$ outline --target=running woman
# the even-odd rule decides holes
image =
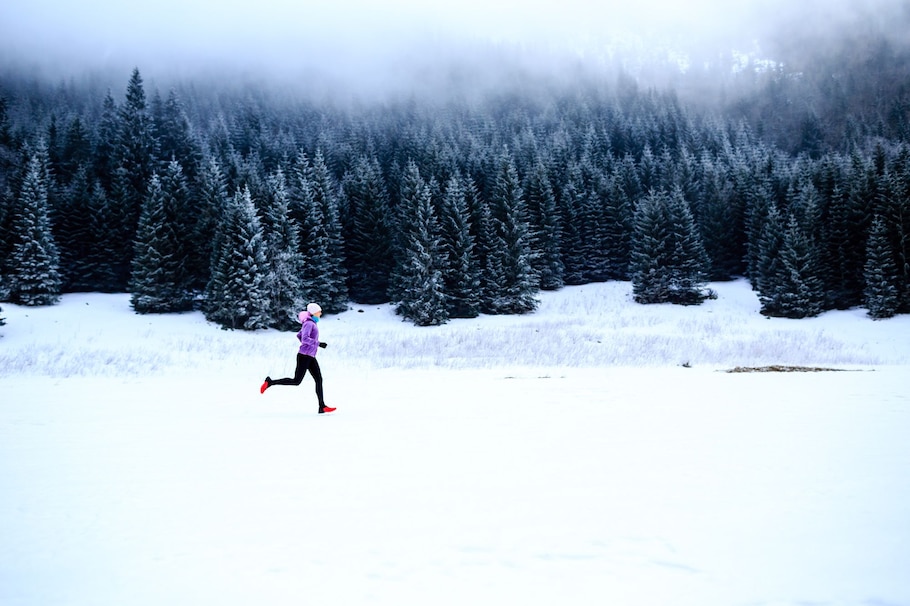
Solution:
[[[274,385],[290,385],[299,386],[308,370],[315,381],[315,387],[319,405],[319,414],[330,413],[336,410],[335,407],[326,407],[323,396],[323,380],[320,368],[316,358],[318,348],[326,348],[326,343],[319,341],[318,323],[322,315],[322,308],[314,302],[307,305],[306,311],[302,311],[297,315],[301,323],[301,328],[297,335],[300,345],[296,359],[296,368],[294,377],[274,380],[267,376],[260,388],[260,393],[264,393],[266,389]]]

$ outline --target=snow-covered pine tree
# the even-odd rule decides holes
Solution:
[[[300,325],[296,315],[309,301],[302,296],[302,279],[303,257],[300,251],[299,226],[290,219],[289,194],[284,172],[280,169],[267,178],[262,222],[265,238],[269,270],[267,284],[269,304],[269,326],[281,330],[297,330]]]
[[[795,216],[790,215],[786,226],[780,234],[771,233],[778,229],[773,213],[769,213],[757,267],[760,274],[758,292],[762,306],[761,313],[769,316],[795,318],[813,317],[824,310],[825,295],[823,283],[819,275],[819,266],[814,241],[804,233]]]
[[[379,164],[375,157],[360,157],[343,179],[343,190],[345,198],[344,229],[345,254],[348,270],[350,295],[353,300],[368,304],[388,302],[389,278],[393,264],[391,223],[389,197]]]
[[[100,183],[106,195],[112,193],[113,179],[117,166],[118,130],[119,132],[118,108],[109,88],[102,102],[102,110],[96,131],[92,168],[92,177]]]
[[[795,217],[791,216],[784,234],[783,246],[781,250],[783,293],[780,304],[780,315],[792,318],[814,317],[825,309],[825,296],[824,283],[821,277],[822,272],[814,239],[807,235]]]
[[[870,317],[874,319],[884,319],[894,316],[898,311],[900,304],[900,274],[895,260],[896,256],[890,242],[886,222],[879,216],[875,216],[868,239],[864,276],[865,280],[864,297],[864,304]]]
[[[329,313],[328,302],[324,303],[323,295],[329,288],[327,271],[330,265],[328,240],[324,228],[323,206],[316,201],[316,189],[311,179],[312,167],[306,154],[300,152],[293,167],[290,194],[290,216],[300,230],[299,247],[302,262],[301,273],[301,298],[304,303],[319,302],[325,313]]]
[[[544,290],[557,290],[563,286],[565,269],[561,256],[561,233],[560,216],[557,212],[555,196],[546,165],[539,159],[529,174],[524,189],[526,196],[529,218],[533,254],[532,267],[539,277],[539,287]]]
[[[584,204],[585,192],[579,189],[579,181],[568,177],[565,184],[561,190],[560,199],[558,207],[561,219],[562,230],[561,239],[561,259],[564,265],[564,283],[570,285],[577,285],[586,283],[585,273],[586,255],[583,228],[582,211]]]
[[[177,95],[176,91],[171,89],[166,100],[162,102],[157,92],[150,112],[152,132],[157,145],[157,155],[165,162],[176,160],[181,166],[188,181],[195,182],[202,165],[202,155],[193,133],[192,127],[183,105]]]
[[[633,202],[623,185],[623,181],[618,164],[609,176],[601,176],[598,182],[598,190],[602,206],[601,225],[597,235],[603,249],[601,268],[604,279],[626,280],[628,276],[632,226]]]
[[[710,295],[705,288],[706,255],[688,205],[678,189],[673,192],[653,192],[638,202],[633,220],[634,227],[630,268],[634,298],[638,303],[670,303],[686,305],[699,304]]]
[[[211,269],[216,246],[215,242],[225,209],[230,200],[226,178],[219,162],[213,157],[209,157],[202,164],[198,179],[197,196],[197,215],[194,223],[191,237],[194,244],[188,252],[187,265],[193,280],[192,284],[193,290],[204,290],[211,276]]]
[[[224,328],[253,330],[268,327],[268,262],[262,227],[248,188],[244,187],[236,192],[225,207],[216,238],[216,249],[213,256],[212,275],[206,290],[205,315],[207,319],[219,324]]]
[[[539,280],[531,264],[530,232],[523,193],[514,163],[509,153],[503,153],[500,157],[494,183],[490,193],[490,204],[497,241],[501,244],[498,263],[502,269],[502,279],[492,301],[491,313],[506,314],[521,314],[530,312],[536,309]]]
[[[85,166],[80,166],[71,177],[71,181],[61,194],[60,203],[56,213],[55,228],[55,239],[57,243],[60,257],[60,267],[64,291],[87,291],[95,290],[86,278],[82,260],[91,250],[91,224],[92,218],[89,212],[91,193]]]
[[[780,212],[776,204],[772,203],[766,213],[761,232],[754,245],[755,249],[755,259],[752,272],[750,277],[752,288],[757,292],[763,308],[777,309],[782,295],[780,280],[782,269],[781,251],[784,243],[784,227]]]
[[[735,184],[738,190],[737,195],[742,196],[745,204],[744,215],[744,226],[746,237],[746,274],[755,283],[756,266],[760,255],[760,241],[768,211],[774,201],[771,185],[767,177],[759,174],[744,173],[752,167],[740,166],[737,180]]]
[[[501,269],[497,264],[498,255],[496,251],[497,238],[495,234],[494,223],[489,204],[481,194],[474,180],[469,177],[463,177],[462,181],[468,213],[469,233],[474,245],[473,253],[479,284],[477,288],[479,312],[489,311],[501,280]]]
[[[8,276],[11,269],[9,264],[13,247],[12,218],[14,215],[13,195],[9,188],[2,185],[5,176],[0,178],[0,300],[7,300],[9,296],[8,281],[4,280],[4,276]]]
[[[34,306],[55,304],[59,299],[62,282],[59,267],[59,255],[50,224],[46,181],[47,171],[37,155],[33,155],[28,162],[24,178],[20,187],[17,209],[12,218],[11,233],[12,248],[8,265],[10,300],[23,305]]]
[[[448,321],[447,304],[444,290],[443,269],[444,265],[439,243],[439,227],[434,208],[430,189],[425,183],[418,194],[415,217],[411,220],[407,246],[403,253],[405,261],[400,269],[401,273],[398,277],[398,286],[400,290],[400,296],[396,301],[396,312],[419,326],[441,325]]]
[[[456,174],[447,181],[443,198],[440,222],[441,226],[441,252],[447,259],[443,277],[445,288],[448,316],[454,318],[472,318],[479,315],[482,296],[481,285],[481,268],[475,256],[474,241],[470,227],[470,213],[467,200],[467,192],[461,177]]]
[[[709,259],[708,279],[713,281],[728,280],[744,272],[743,259],[745,252],[741,245],[743,225],[742,209],[733,187],[733,180],[721,163],[713,158],[706,152],[701,158],[703,181],[702,186],[704,195],[697,222],[705,249]]]
[[[156,148],[142,79],[138,69],[134,69],[128,84],[124,103],[119,108],[117,116],[117,131],[113,155],[114,159],[110,196],[115,213],[109,217],[115,236],[112,243],[116,251],[115,264],[123,287],[127,286],[130,276],[133,244],[146,190],[157,163]]]
[[[899,294],[900,298],[899,313],[910,312],[910,145],[904,143],[899,146],[892,159],[887,162],[881,178],[879,198],[876,202],[876,212],[884,222],[890,244],[894,254],[900,280],[899,285]]]
[[[174,217],[174,191],[167,191],[156,173],[150,181],[137,228],[130,285],[132,307],[138,313],[168,313],[188,310],[193,304],[188,292],[183,250]]]
[[[409,160],[399,181],[398,193],[398,202],[394,210],[392,249],[393,266],[389,278],[388,297],[394,303],[400,303],[405,297],[404,289],[411,288],[412,269],[408,266],[413,262],[407,253],[412,244],[412,235],[423,227],[417,224],[419,217],[419,208],[422,203],[422,197],[427,184],[421,176],[416,162]]]
[[[321,278],[319,288],[314,294],[314,300],[318,300],[325,313],[330,314],[345,311],[348,307],[349,298],[345,265],[343,230],[340,215],[340,187],[327,167],[322,151],[317,148],[308,175],[313,204],[321,209],[322,218],[320,228],[325,236],[325,262],[321,269]]]

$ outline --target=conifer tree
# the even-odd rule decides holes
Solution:
[[[180,164],[188,181],[193,182],[199,173],[202,163],[201,154],[193,134],[193,130],[182,104],[177,95],[176,91],[172,89],[169,93],[167,98],[163,103],[156,93],[150,114],[152,130],[158,157],[164,162],[175,160]]]
[[[898,311],[900,304],[900,275],[895,259],[895,255],[889,240],[886,222],[881,217],[876,216],[873,222],[868,240],[864,275],[865,287],[863,292],[864,304],[868,311],[869,316],[874,319],[882,319],[894,316]]]
[[[417,165],[413,160],[409,160],[399,182],[398,202],[395,208],[392,229],[392,256],[394,262],[389,279],[388,296],[392,302],[401,302],[405,296],[404,289],[411,288],[413,270],[410,266],[413,261],[409,256],[408,251],[413,244],[412,239],[414,232],[425,227],[419,224],[419,211],[427,184],[421,176]]]
[[[634,299],[640,303],[670,303],[688,305],[701,303],[709,294],[705,289],[705,271],[707,267],[707,258],[687,202],[677,188],[673,193],[653,192],[638,202],[633,221],[634,227],[630,268]]]
[[[77,115],[71,119],[64,135],[64,139],[61,148],[61,156],[58,168],[58,177],[63,185],[69,184],[80,169],[84,170],[92,162],[92,149],[91,134],[87,129],[81,117]]]
[[[7,187],[0,190],[0,300],[7,300],[9,297],[9,283],[5,276],[9,276],[11,270],[10,261],[13,245],[12,218],[14,216],[13,209],[13,196],[11,192]]]
[[[108,90],[102,103],[102,112],[97,125],[93,159],[93,176],[102,186],[106,195],[110,195],[113,190],[113,179],[117,167],[119,122],[118,121],[118,108],[110,90]]]
[[[600,196],[602,205],[601,222],[597,239],[602,250],[601,275],[604,279],[613,279],[624,280],[628,278],[632,225],[632,217],[634,204],[622,184],[623,180],[615,169],[612,174],[598,178]]]
[[[585,223],[582,218],[582,209],[584,205],[585,197],[584,191],[579,189],[578,181],[568,178],[561,192],[559,207],[562,228],[561,249],[561,259],[564,265],[564,283],[570,285],[577,285],[586,283],[585,268],[587,259],[583,229]]]
[[[205,316],[208,320],[220,324],[223,328],[252,330],[269,327],[268,257],[261,224],[248,188],[241,188],[229,201],[223,213],[216,238],[211,277],[206,290]]]
[[[263,205],[263,226],[269,270],[267,284],[269,303],[269,325],[280,330],[295,330],[300,327],[296,315],[308,302],[302,295],[302,276],[303,260],[300,250],[299,226],[291,221],[289,194],[284,172],[280,169],[267,178],[267,192]]]
[[[130,284],[132,308],[138,313],[164,313],[184,311],[191,307],[191,300],[187,288],[188,281],[185,273],[183,248],[177,232],[174,203],[174,191],[168,191],[157,174],[152,174],[137,229]]]
[[[417,216],[413,218],[409,232],[407,246],[403,254],[406,260],[400,270],[399,283],[399,299],[392,301],[397,304],[396,312],[419,326],[439,325],[445,323],[448,319],[446,298],[444,290],[443,266],[438,237],[439,228],[429,187],[424,183],[419,194],[416,209]]]
[[[199,177],[197,205],[197,214],[191,237],[193,244],[188,250],[187,265],[192,280],[191,287],[195,290],[203,290],[209,282],[215,249],[213,235],[217,233],[229,200],[227,181],[220,163],[213,157],[209,157],[202,165]]]
[[[561,258],[561,237],[560,217],[556,209],[556,200],[546,166],[543,162],[538,160],[529,175],[525,188],[531,233],[531,241],[533,253],[532,260],[532,267],[539,277],[539,287],[544,290],[557,290],[563,286],[565,268]]]
[[[903,144],[898,150],[894,158],[887,163],[880,180],[881,182],[879,197],[876,205],[878,214],[884,222],[890,245],[893,251],[899,277],[900,312],[910,311],[910,145]]]
[[[347,309],[349,299],[345,266],[344,243],[340,213],[339,186],[327,167],[322,151],[317,150],[312,162],[308,180],[310,185],[313,204],[321,210],[321,219],[317,232],[320,238],[324,235],[325,243],[325,262],[320,268],[320,280],[318,288],[313,294],[314,300],[319,300],[325,314],[339,313]],[[310,237],[310,232],[306,232],[305,237]]]
[[[343,180],[343,188],[345,199],[345,211],[344,238],[349,281],[349,290],[352,300],[368,304],[388,302],[389,278],[393,265],[393,241],[391,225],[389,197],[378,162],[375,158],[361,157]]]
[[[61,205],[57,212],[56,229],[56,240],[59,248],[61,272],[64,291],[89,291],[102,290],[102,285],[96,281],[94,264],[100,261],[95,251],[96,247],[103,248],[105,244],[103,240],[97,242],[95,230],[98,219],[93,212],[92,203],[93,193],[86,166],[82,165],[77,170],[62,196]],[[109,254],[106,259],[101,257],[100,263],[110,262]]]
[[[713,281],[728,280],[737,275],[742,275],[744,268],[742,262],[744,251],[742,247],[743,238],[742,211],[735,194],[732,180],[723,169],[706,155],[702,157],[703,191],[703,199],[697,223],[709,261],[708,279]]]
[[[33,155],[29,161],[19,192],[17,209],[12,218],[11,234],[12,248],[8,265],[10,298],[13,302],[30,306],[50,305],[58,302],[61,289],[62,281],[59,269],[59,253],[51,230],[47,194],[47,170],[37,155]]]
[[[778,220],[771,212],[768,217],[760,251],[760,259],[757,265],[759,277],[758,282],[759,299],[762,305],[761,313],[770,316],[794,318],[817,316],[824,308],[825,294],[819,270],[817,255],[813,241],[803,230],[794,216],[790,215],[786,226],[780,234]]]
[[[134,238],[147,186],[155,169],[156,157],[152,128],[141,76],[138,69],[134,69],[128,84],[124,104],[119,108],[116,146],[113,151],[115,162],[111,190],[111,195],[116,214],[109,218],[118,229],[114,244],[118,254],[120,275],[125,286],[129,277]]]
[[[475,254],[474,238],[471,233],[470,214],[467,197],[467,191],[462,180],[457,174],[448,179],[442,203],[441,222],[441,252],[447,260],[443,276],[445,288],[448,316],[454,318],[473,318],[479,314],[482,297],[481,284],[481,267]]]
[[[536,310],[539,279],[535,273],[531,264],[530,234],[523,192],[514,163],[510,155],[504,153],[499,160],[494,183],[490,193],[490,204],[497,244],[496,255],[502,278],[491,302],[491,313],[506,314],[521,314]]]

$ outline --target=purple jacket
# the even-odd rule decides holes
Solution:
[[[297,337],[300,342],[299,353],[308,356],[315,357],[318,351],[319,339],[319,333],[317,324],[309,313],[305,312],[301,312],[302,323],[300,331],[297,333]]]

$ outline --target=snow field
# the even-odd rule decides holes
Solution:
[[[8,323],[0,331],[0,602],[5,606],[206,604],[584,604],[667,605],[910,604],[910,487],[908,318],[873,323],[855,309],[801,322],[755,318],[749,291],[734,283],[701,308],[640,307],[623,300],[621,285],[597,285],[544,294],[539,313],[521,318],[481,318],[424,330],[400,322],[385,305],[325,318],[319,327],[330,348],[319,352],[333,415],[318,416],[311,381],[258,393],[262,377],[291,374],[296,340],[291,333],[231,333],[206,324],[200,315],[135,316],[121,295],[69,295],[56,308],[3,307]],[[729,374],[725,367],[800,362],[846,367],[846,372]],[[562,362],[572,345],[584,357],[576,363]]]

